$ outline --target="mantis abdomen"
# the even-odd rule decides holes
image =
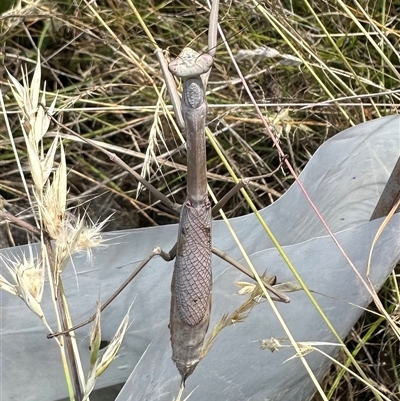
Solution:
[[[211,306],[212,272],[211,267],[211,205],[206,195],[202,201],[194,207],[187,198],[181,213],[175,264],[171,288],[172,294],[170,322],[171,341],[173,353],[172,357],[184,381],[193,371],[202,357],[202,350],[205,337],[209,325]]]

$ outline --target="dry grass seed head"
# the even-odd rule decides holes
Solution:
[[[267,349],[272,352],[271,353],[282,348],[282,342],[287,341],[289,340],[286,338],[279,338],[277,339],[273,337],[270,338],[272,339],[265,339],[261,340],[261,341],[260,347],[262,350]]]
[[[96,377],[100,376],[107,368],[114,359],[121,345],[123,339],[128,327],[129,319],[129,311],[128,311],[121,323],[116,333],[111,341],[102,357],[100,362],[96,370]]]
[[[42,299],[44,284],[45,272],[43,263],[31,255],[28,259],[24,254],[23,259],[12,261],[8,260],[5,264],[15,284],[12,284],[2,276],[0,278],[0,287],[15,295],[19,296],[34,313],[43,320],[44,316],[40,303]]]
[[[248,316],[253,307],[258,304],[262,294],[261,288],[257,285],[252,284],[244,282],[236,283],[236,284],[243,289],[238,293],[243,294],[250,294],[248,298],[235,310],[230,314],[224,314],[218,323],[214,328],[212,332],[207,337],[204,344],[202,352],[202,358],[207,354],[213,345],[220,331],[225,328],[236,323],[240,323],[244,321]],[[243,290],[244,288],[244,292],[240,292]]]
[[[37,194],[41,195],[43,189],[53,167],[55,152],[58,141],[56,137],[45,157],[41,142],[50,125],[51,117],[54,113],[56,101],[56,95],[47,111],[45,110],[46,100],[46,93],[44,89],[39,103],[40,92],[41,72],[40,55],[38,52],[38,59],[32,79],[31,84],[28,83],[28,70],[22,71],[22,77],[23,85],[21,85],[15,77],[8,73],[10,87],[22,114],[20,120],[21,128],[26,142],[29,163]]]
[[[97,224],[93,222],[91,226],[86,226],[84,216],[79,216],[77,217],[66,211],[62,226],[56,241],[56,263],[61,272],[69,260],[72,254],[80,252],[88,252],[89,257],[91,257],[91,249],[98,246],[104,241],[101,235],[101,231],[106,221]]]

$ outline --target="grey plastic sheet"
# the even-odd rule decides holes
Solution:
[[[360,273],[365,276],[370,247],[382,220],[368,221],[400,153],[400,116],[390,116],[362,124],[342,132],[322,145],[309,162],[300,177],[305,188]],[[189,400],[292,400],[305,401],[311,397],[315,389],[300,360],[296,358],[286,361],[296,353],[291,347],[272,352],[260,349],[260,339],[287,337],[267,302],[257,306],[246,320],[222,331],[214,346],[187,381],[186,395],[193,391]],[[102,315],[103,339],[111,339],[131,303],[131,324],[117,359],[98,381],[98,386],[102,387],[127,381],[117,400],[172,400],[179,387],[180,378],[172,362],[168,328],[170,285],[173,264],[156,258]],[[369,295],[324,228],[298,187],[295,183],[283,197],[261,213],[310,289],[318,293],[315,297],[343,339],[371,300]],[[1,319],[0,327],[1,377],[1,400],[52,401],[67,396],[57,345],[46,339],[46,332],[38,318],[31,313],[22,301],[0,291]],[[177,225],[166,226],[109,233],[105,245],[94,252],[90,260],[85,254],[75,257],[72,264],[65,272],[65,285],[76,323],[94,313],[97,298],[106,299],[152,249],[156,244],[168,250],[176,241]],[[250,215],[232,219],[231,223],[255,266],[262,272],[266,269],[270,275],[277,275],[279,282],[294,281],[293,276],[254,216]],[[279,304],[278,308],[297,341],[335,342],[334,338],[305,294],[301,291],[290,294],[291,304]],[[215,257],[213,261],[214,283],[211,328],[224,313],[232,311],[245,300],[236,294],[235,281],[246,280],[241,274],[224,262]],[[379,289],[400,257],[400,216],[396,214],[381,236],[373,252],[371,278],[375,288]],[[214,222],[213,227],[213,244],[239,260],[243,259],[224,222]],[[314,351],[305,357],[318,378],[322,378],[329,366],[329,360]],[[89,360],[89,328],[83,328],[76,333],[86,370]],[[1,261],[28,252],[27,246],[0,251]],[[45,293],[43,307],[51,317],[51,305]],[[333,346],[320,346],[326,352],[334,356],[338,349]]]

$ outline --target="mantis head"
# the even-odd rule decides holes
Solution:
[[[209,71],[212,66],[213,62],[213,57],[207,53],[200,54],[190,48],[185,48],[178,57],[169,63],[169,69],[172,74],[176,77],[186,79],[199,77],[203,74]]]

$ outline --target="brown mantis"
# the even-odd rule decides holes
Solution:
[[[166,261],[175,260],[171,289],[170,330],[171,334],[172,358],[177,367],[182,379],[182,389],[188,376],[192,373],[203,356],[203,345],[210,321],[212,280],[211,261],[212,253],[224,259],[250,277],[255,279],[251,272],[218,249],[212,248],[211,241],[211,226],[212,216],[221,209],[229,198],[246,184],[240,182],[212,208],[207,191],[206,150],[205,128],[207,109],[205,94],[208,79],[213,62],[216,43],[219,1],[214,0],[211,9],[209,34],[208,53],[200,54],[189,48],[185,48],[179,56],[168,65],[161,51],[157,49],[156,54],[162,68],[178,125],[186,135],[187,161],[187,196],[183,205],[179,208],[171,202],[120,160],[118,164],[125,168],[162,202],[176,210],[180,210],[180,219],[177,244],[167,253],[157,246],[138,267],[111,298],[102,305],[101,310],[105,309],[117,295],[143,268],[155,255],[159,255]],[[182,102],[179,98],[172,74],[183,80]],[[283,302],[289,302],[289,298],[274,289],[268,282],[264,285]],[[93,320],[94,316],[87,321],[71,329],[71,331]],[[49,337],[65,333],[50,334]],[[109,152],[102,150],[114,158]]]

